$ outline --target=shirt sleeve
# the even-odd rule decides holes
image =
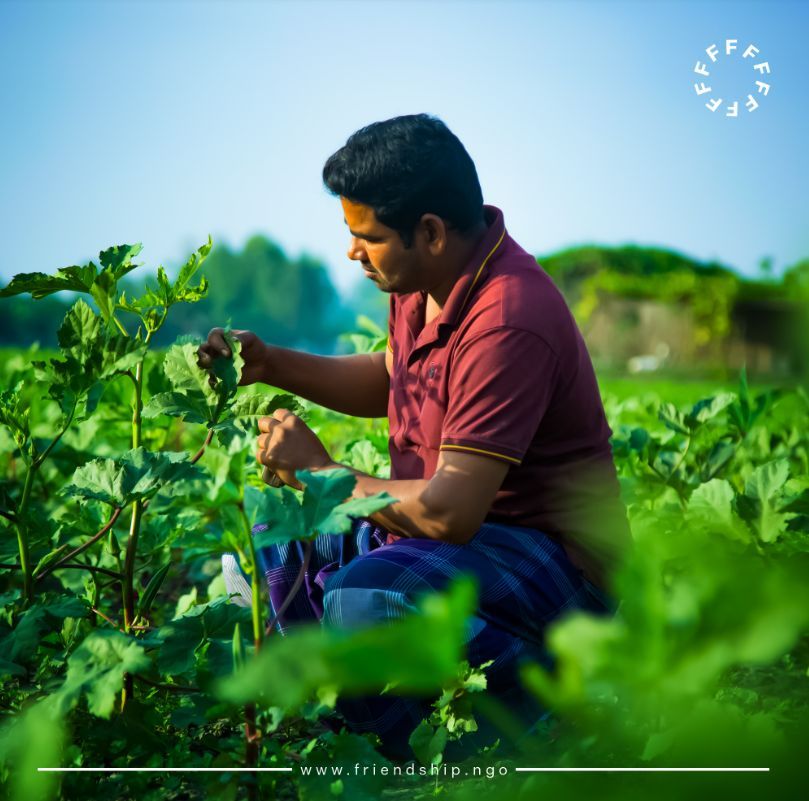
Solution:
[[[507,327],[497,327],[480,333],[460,345],[451,361],[448,382],[448,402],[441,435],[441,450],[477,453],[497,458],[512,464],[520,464],[550,403],[558,376],[558,357],[543,338],[527,330]]]

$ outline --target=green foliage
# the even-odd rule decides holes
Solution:
[[[386,351],[388,335],[387,331],[376,323],[366,315],[360,314],[357,318],[357,326],[363,333],[354,333],[344,334],[341,338],[351,343],[354,353],[369,353],[382,351]]]
[[[100,630],[91,633],[76,649],[68,660],[66,680],[54,697],[58,709],[63,715],[77,703],[82,696],[86,695],[88,708],[91,713],[103,718],[109,718],[113,711],[116,698],[123,685],[124,675],[146,669],[150,663],[142,646],[131,638],[116,631]]]
[[[30,707],[19,717],[6,721],[0,730],[0,787],[6,785],[9,791],[9,798],[13,801],[47,801],[56,795],[58,784],[58,774],[39,772],[39,767],[57,767],[66,738],[65,727],[60,717],[54,713],[52,704],[46,699],[38,702]]]
[[[282,346],[296,346],[327,352],[333,349],[337,336],[352,320],[335,289],[324,264],[307,255],[291,258],[276,244],[261,236],[254,236],[238,251],[221,244],[212,250],[205,260],[205,275],[215,290],[193,305],[176,307],[166,327],[156,341],[167,345],[183,333],[205,336],[212,322],[238,318],[238,327],[254,331],[266,340]],[[139,294],[143,289],[133,284],[132,292]]]
[[[71,291],[91,294],[96,299],[101,298],[107,313],[102,309],[105,319],[110,317],[109,287],[114,285],[125,275],[139,265],[132,264],[132,259],[139,254],[142,248],[140,244],[115,246],[99,253],[99,260],[102,266],[101,271],[92,261],[83,266],[73,266],[59,269],[53,276],[42,273],[29,273],[15,275],[9,285],[0,292],[0,297],[6,297],[28,292],[35,300],[60,291]]]
[[[98,459],[87,463],[75,471],[72,482],[63,488],[63,494],[83,500],[96,500],[114,507],[123,507],[137,500],[144,500],[155,494],[163,484],[202,478],[202,472],[189,463],[185,453],[154,453],[140,447],[127,452],[118,459]]]
[[[477,591],[472,579],[465,576],[455,580],[444,594],[424,596],[418,612],[384,627],[371,626],[353,631],[342,629],[322,629],[317,625],[297,630],[261,652],[247,667],[220,684],[219,694],[225,700],[236,703],[258,700],[288,710],[295,710],[314,696],[327,705],[332,705],[337,694],[353,695],[394,688],[407,693],[427,693],[440,690],[442,684],[455,678],[465,636],[465,621],[473,613]]]
[[[394,502],[387,494],[354,500],[355,477],[350,470],[299,471],[303,492],[265,487],[254,459],[255,419],[283,407],[303,416],[337,461],[384,478],[390,469],[385,421],[346,418],[287,395],[238,386],[242,367],[238,340],[227,334],[235,358],[219,360],[210,376],[196,366],[197,338],[185,337],[163,353],[154,345],[206,292],[200,265],[216,264],[210,242],[194,252],[173,283],[161,268],[142,293],[112,288],[132,270],[135,248],[110,248],[94,266],[68,268],[52,276],[17,276],[13,291],[46,295],[69,287],[84,294],[64,314],[54,352],[22,351],[0,363],[0,688],[0,704],[8,716],[0,731],[0,779],[17,798],[90,797],[237,798],[252,780],[247,774],[167,776],[157,785],[137,773],[97,779],[68,773],[60,787],[37,765],[244,767],[244,704],[255,705],[259,765],[383,764],[373,736],[317,731],[317,720],[343,696],[410,691],[434,698],[433,711],[410,735],[415,758],[423,765],[441,766],[455,745],[479,730],[478,712],[487,708],[486,665],[470,668],[462,645],[475,604],[474,584],[460,581],[446,593],[425,596],[417,614],[388,626],[347,631],[312,625],[283,636],[265,635],[261,576],[256,547],[348,531],[352,522]],[[805,735],[809,615],[807,537],[809,530],[809,401],[802,390],[753,387],[742,373],[737,387],[669,385],[645,392],[637,382],[605,395],[614,452],[633,533],[633,545],[609,587],[621,602],[615,617],[568,613],[547,624],[551,663],[524,666],[523,682],[552,713],[529,738],[522,764],[561,766],[768,764],[786,771]],[[262,774],[257,781],[265,797],[379,796],[394,780],[377,776],[315,777]],[[239,607],[225,598],[216,555],[235,550],[253,583],[256,607]],[[481,794],[473,779],[397,780],[407,796]],[[360,353],[384,348],[385,329],[366,323],[352,344]],[[498,784],[507,795],[568,787],[520,776],[521,785]],[[490,766],[502,757],[494,744],[474,761]],[[665,272],[676,285],[682,264],[672,258]],[[726,280],[723,271],[709,267],[698,280]],[[645,275],[644,257],[637,253],[631,279]],[[626,785],[616,785],[614,797],[633,797]],[[268,530],[251,537],[251,525],[261,522]]]
[[[198,663],[212,673],[219,675],[232,673],[232,654],[234,626],[250,624],[250,610],[228,603],[226,599],[218,599],[210,603],[192,606],[187,612],[166,623],[149,636],[145,642],[158,645],[157,667],[161,673],[169,675],[184,675],[195,669]]]
[[[296,494],[283,488],[279,493],[266,491],[260,492],[248,487],[245,500],[246,510],[251,523],[267,523],[269,528],[255,536],[256,547],[265,547],[271,544],[286,542],[292,539],[310,539],[323,533],[340,534],[350,531],[353,518],[365,517],[395,502],[395,498],[384,492],[363,498],[350,498],[357,479],[352,472],[343,468],[313,472],[302,470],[295,474],[304,485],[302,501],[298,502]]]

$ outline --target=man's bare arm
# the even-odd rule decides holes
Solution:
[[[466,543],[480,528],[507,473],[509,465],[499,460],[471,453],[441,452],[434,475],[431,479],[397,480],[378,479],[349,467],[358,479],[352,497],[362,498],[384,491],[396,498],[397,502],[371,515],[370,518],[394,533],[411,537],[423,537],[461,544]],[[330,467],[346,467],[331,463]]]
[[[389,386],[389,375],[386,368],[385,352],[340,356],[322,356],[271,345],[267,345],[266,367],[262,381],[335,411],[357,417],[387,417]]]
[[[391,351],[343,356],[321,356],[267,344],[251,331],[233,330],[232,334],[242,342],[241,353],[245,363],[240,384],[245,385],[261,382],[281,389],[338,412],[357,417],[385,417],[387,413],[389,386],[389,374],[392,369]],[[204,369],[210,369],[215,358],[230,358],[230,351],[221,328],[213,328],[207,340],[198,350],[198,364]]]

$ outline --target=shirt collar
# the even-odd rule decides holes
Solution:
[[[444,325],[453,326],[458,324],[461,313],[484,278],[491,261],[497,258],[498,249],[502,251],[506,231],[502,211],[497,207],[484,204],[484,217],[488,230],[457,278],[443,307],[441,313],[426,327],[431,331],[437,332],[439,326]],[[427,296],[427,291],[417,291],[408,295],[403,307],[406,311],[409,326],[416,338],[420,328]]]
[[[498,249],[502,250],[506,232],[502,210],[494,206],[483,204],[484,216],[488,229],[454,284],[440,314],[436,319],[436,328],[440,325],[456,325],[462,313],[475,291],[481,284],[487,272],[488,267]]]

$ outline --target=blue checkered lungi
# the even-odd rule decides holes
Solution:
[[[615,612],[615,602],[587,580],[558,543],[540,531],[520,526],[486,522],[467,544],[459,545],[428,538],[401,538],[387,544],[385,530],[365,518],[354,519],[352,531],[344,535],[322,534],[316,537],[302,586],[275,626],[282,635],[297,624],[319,620],[325,626],[349,628],[394,620],[416,610],[420,594],[443,590],[450,579],[465,571],[477,578],[479,605],[467,628],[467,657],[471,666],[494,660],[486,670],[488,691],[528,728],[546,714],[533,696],[522,688],[517,668],[523,660],[538,661],[551,668],[553,660],[544,647],[544,629],[550,621],[568,610],[583,609],[599,615]],[[338,715],[323,721],[337,731],[341,719],[351,731],[377,733],[383,742],[382,753],[393,758],[413,758],[407,739],[421,720],[430,715],[433,699],[387,694],[358,698],[339,698],[335,707]],[[268,583],[272,615],[282,605],[299,572],[304,554],[304,542],[298,540],[259,549],[260,567]],[[479,731],[462,739],[470,746],[490,743],[499,732],[477,716]],[[259,523],[253,533],[267,528]]]

